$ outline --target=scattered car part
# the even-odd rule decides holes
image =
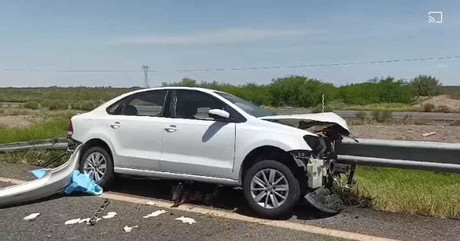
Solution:
[[[30,214],[22,219],[26,220],[31,221],[32,221],[36,219],[40,214],[41,213],[33,213],[31,214]]]
[[[338,195],[331,192],[329,188],[321,187],[316,189],[316,190],[305,195],[305,199],[313,206],[319,210],[325,212],[325,213],[334,214],[338,213],[343,209],[343,205],[342,201]]]
[[[118,214],[115,212],[109,212],[105,215],[101,217],[104,219],[109,219],[114,217]]]
[[[94,215],[93,215],[89,221],[89,224],[92,226],[96,224],[98,220],[100,220],[102,215],[104,211],[111,202],[107,199],[105,199],[103,203],[97,210]]]
[[[71,183],[73,171],[77,168],[80,155],[80,151],[81,147],[79,146],[65,164],[53,169],[49,169],[42,178],[21,184],[0,189],[0,207],[8,206],[41,199],[62,192]]]
[[[81,220],[77,223],[81,224],[79,223],[84,223],[89,224],[89,222],[90,218],[85,218],[83,219],[79,219]]]
[[[429,132],[427,133],[423,133],[422,135],[423,137],[427,137],[432,135],[436,135],[438,133],[434,132]]]
[[[178,220],[184,222],[182,223],[187,223],[191,225],[192,224],[197,222],[192,218],[190,218],[182,216],[178,218],[175,218],[175,220]]]
[[[143,218],[147,218],[154,217],[158,216],[167,212],[168,211],[162,210],[158,210],[156,211],[155,211],[145,216],[143,216]]]
[[[81,219],[79,218],[75,218],[77,219],[72,219],[68,220],[63,224],[67,225],[70,225],[80,223]]]
[[[147,200],[146,205],[151,206],[157,206],[157,203],[156,203],[152,201],[148,201]]]
[[[124,227],[124,231],[129,233],[130,232],[131,232],[133,228],[137,228],[139,226],[137,225],[133,226],[129,227],[131,226],[126,226]]]

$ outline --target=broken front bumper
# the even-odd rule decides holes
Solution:
[[[70,183],[72,179],[73,171],[78,168],[79,159],[81,146],[76,147],[74,152],[66,163],[54,169],[49,169],[43,177],[39,179],[21,184],[0,189],[0,207],[27,202],[44,198],[62,192]]]

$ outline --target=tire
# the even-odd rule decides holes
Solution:
[[[246,200],[251,208],[259,215],[268,218],[278,218],[288,215],[296,204],[300,196],[300,187],[299,182],[290,168],[284,164],[278,161],[265,159],[262,160],[251,166],[245,173],[243,181],[243,189]],[[271,184],[263,186],[257,178],[262,179],[264,173],[269,182],[274,183],[273,180],[282,180],[272,186]],[[272,172],[275,172],[274,179],[270,177]],[[283,175],[284,180],[280,179]],[[287,191],[281,191],[286,189],[287,184]],[[265,184],[268,183],[263,180]]]
[[[97,146],[91,147],[85,151],[80,160],[79,164],[79,168],[80,172],[87,174],[99,185],[104,188],[107,188],[114,178],[113,161],[111,155],[104,148]],[[94,165],[94,164],[98,165],[98,170],[103,171],[103,174],[102,176],[100,172],[96,175],[93,167],[92,169],[90,164]],[[97,163],[96,159],[99,159],[99,166]],[[105,170],[103,170],[104,163],[105,161]],[[93,170],[93,172],[90,171]]]

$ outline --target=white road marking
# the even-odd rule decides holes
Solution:
[[[351,232],[326,228],[312,225],[291,222],[279,220],[267,220],[246,216],[228,211],[218,210],[213,210],[205,207],[183,204],[181,206],[174,208],[176,210],[207,215],[235,220],[248,222],[262,225],[299,231],[315,234],[341,238],[352,240],[369,241],[393,241],[396,239],[391,239],[375,236]],[[151,201],[151,199],[137,197],[111,192],[107,192],[97,196],[97,197],[143,205],[145,205],[147,201]],[[170,209],[174,202],[156,200],[157,207]],[[25,181],[16,179],[0,177],[0,182],[5,182],[15,184],[21,184],[27,181]]]

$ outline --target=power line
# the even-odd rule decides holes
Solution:
[[[441,60],[456,59],[460,59],[460,56],[445,56],[441,57],[436,57],[414,58],[403,59],[383,60],[370,61],[356,62],[342,62],[336,63],[314,64],[297,65],[285,66],[274,66],[252,67],[228,68],[219,68],[197,69],[179,69],[175,71],[179,72],[200,72],[223,71],[229,71],[252,70],[278,69],[306,68],[315,67],[340,66],[356,65],[375,64],[395,63],[402,62],[407,62],[426,61]]]
[[[362,65],[379,64],[410,62],[432,61],[439,60],[445,60],[460,59],[459,55],[454,56],[428,57],[414,58],[383,60],[366,61],[358,62],[340,62],[334,63],[312,64],[295,65],[283,66],[270,66],[248,67],[238,67],[216,68],[188,69],[165,70],[165,72],[169,71],[184,72],[201,72],[224,71],[233,71],[256,70],[286,69],[305,68],[317,67],[340,66]],[[143,65],[143,70],[126,69],[124,70],[111,70],[79,69],[71,69],[65,70],[61,69],[40,69],[0,68],[0,72],[46,72],[69,73],[123,73],[136,72],[138,73],[143,71],[145,76],[149,72],[162,72],[157,70],[150,70],[148,67],[146,72]]]

